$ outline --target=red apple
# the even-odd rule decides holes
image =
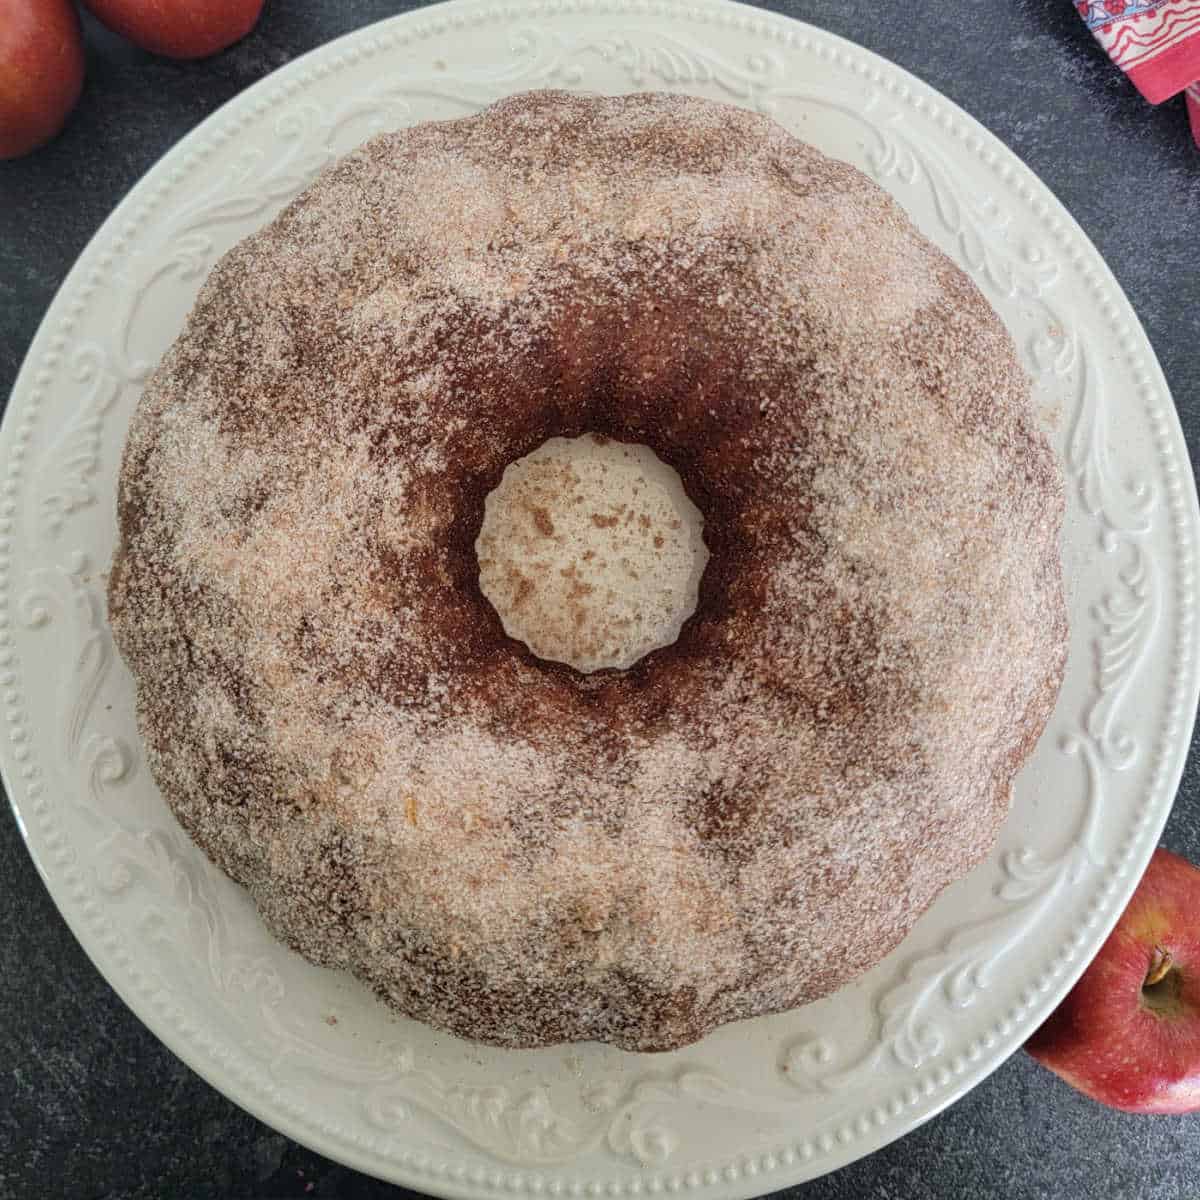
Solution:
[[[0,158],[13,158],[27,153],[57,135],[80,95],[84,72],[84,55],[77,12],[69,0],[0,0]]]
[[[147,51],[174,58],[189,59],[206,57],[226,48],[246,35],[256,25],[264,0],[84,0],[85,5],[103,24]]]
[[[1032,1056],[1082,1092],[1114,1108],[1143,1113],[1179,1113],[1200,1110],[1200,870],[1174,853],[1158,849],[1120,920],[1080,980],[1026,1045]]]

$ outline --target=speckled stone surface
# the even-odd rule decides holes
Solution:
[[[0,897],[6,917],[0,929],[0,1198],[73,1198],[332,1197],[371,1200],[405,1193],[329,1162],[271,1131],[209,1088],[144,1029],[98,975],[59,917],[4,806],[0,811]],[[1105,256],[1147,327],[1180,409],[1194,461],[1200,444],[1200,152],[1193,150],[1179,101],[1151,111],[1100,53],[1065,0],[960,0],[954,6],[795,0],[766,5],[845,35],[917,73],[972,113],[1016,150],[1061,198]],[[0,396],[6,396],[48,302],[76,256],[111,208],[165,150],[233,94],[312,46],[406,7],[377,0],[270,0],[260,26],[246,41],[207,63],[179,64],[153,59],[88,24],[88,80],[78,110],[57,142],[25,160],[0,164]],[[966,1196],[1026,1200],[1195,1200],[1200,1197],[1200,1117],[1133,1117],[1103,1109],[1078,1095],[1019,1053],[955,1107],[880,1153],[794,1191],[807,1200],[958,1200]],[[1200,758],[1194,748],[1164,843],[1200,862]]]

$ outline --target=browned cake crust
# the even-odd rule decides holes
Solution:
[[[516,1047],[592,1038],[639,1050],[681,1046],[723,1022],[792,1007],[833,991],[891,950],[940,891],[988,853],[1009,805],[1012,779],[1044,728],[1064,670],[1066,625],[1058,543],[1064,488],[1006,331],[975,286],[864,175],[809,148],[761,115],[665,94],[593,99],[543,91],[513,97],[472,118],[381,135],[333,166],[273,222],[223,257],[138,405],[125,451],[109,602],[115,638],[138,683],[138,716],[156,781],[185,828],[222,868],[247,887],[273,932],[313,961],[352,970],[401,1012],[465,1036]],[[646,444],[677,469],[703,515],[710,556],[697,611],[676,641],[625,672],[585,676],[538,660],[507,637],[478,588],[474,551],[484,500],[507,464],[551,437],[589,431]]]

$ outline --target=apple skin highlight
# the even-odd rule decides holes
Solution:
[[[0,0],[0,160],[23,156],[58,134],[80,96],[85,66],[78,14],[68,0]]]
[[[1031,1055],[1081,1092],[1112,1107],[1134,1113],[1182,1113],[1200,1110],[1200,870],[1176,854],[1158,849],[1120,920],[1074,988],[1025,1046]]]
[[[248,34],[255,26],[263,6],[263,0],[158,0],[83,0],[85,7],[106,26],[151,53],[179,59],[204,58],[221,51]]]

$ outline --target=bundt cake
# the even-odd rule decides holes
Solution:
[[[351,970],[401,1013],[469,1038],[515,1047],[595,1038],[637,1051],[680,1047],[724,1022],[795,1007],[835,990],[894,948],[940,891],[987,855],[1009,807],[1013,780],[1047,722],[1065,666],[1066,628],[1059,545],[1064,488],[1007,331],[973,283],[868,178],[748,111],[679,95],[586,97],[546,91],[513,96],[475,116],[382,134],[331,166],[272,222],[223,256],[136,407],[122,464],[109,607],[114,638],[136,681],[138,719],[153,776],[186,831],[252,897],[273,933],[316,963]],[[477,547],[487,499],[509,465],[556,437],[646,446],[675,471],[701,516],[708,561],[680,635],[621,669],[577,670],[510,638],[481,587]]]

